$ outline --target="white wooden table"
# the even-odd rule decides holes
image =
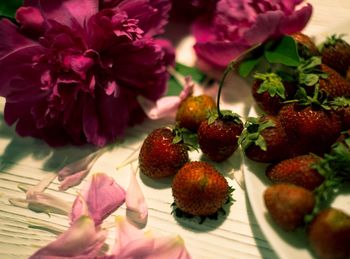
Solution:
[[[55,172],[66,162],[76,160],[92,151],[92,147],[67,147],[55,149],[48,147],[45,143],[35,139],[18,137],[12,128],[5,125],[2,112],[4,100],[0,99],[0,211],[0,258],[26,258],[39,248],[56,238],[56,235],[39,229],[30,228],[29,225],[46,223],[63,230],[67,228],[69,223],[67,217],[53,214],[49,216],[13,206],[8,202],[8,198],[24,198],[24,193],[17,188],[17,184],[26,184],[33,185],[37,183],[48,173]],[[278,258],[259,227],[253,214],[245,192],[233,179],[228,178],[231,185],[235,188],[234,195],[236,201],[232,206],[224,221],[217,222],[207,221],[202,225],[194,224],[189,221],[175,219],[171,212],[170,204],[172,203],[170,185],[169,181],[156,182],[150,181],[138,175],[138,179],[146,197],[149,210],[148,228],[161,235],[178,234],[182,236],[189,251],[193,258]],[[169,121],[148,121],[143,124],[128,130],[125,140],[120,142],[113,150],[107,153],[100,158],[94,168],[95,172],[102,171],[114,176],[119,184],[126,187],[128,182],[129,165],[117,171],[115,166],[133,153],[137,151],[146,135],[154,128],[165,125]],[[304,31],[315,36],[317,40],[322,40],[327,32],[336,30],[349,33],[350,5],[350,0],[311,0],[314,7],[314,14],[310,23]],[[232,90],[226,90],[225,105],[246,117],[252,100],[249,94],[249,89],[237,91]],[[58,183],[56,179],[46,191],[72,202],[81,186],[74,187],[65,192],[58,191]],[[238,178],[240,173],[240,165],[239,152],[225,166],[232,169],[229,173],[234,173]],[[125,207],[121,207],[115,214],[120,215],[125,215]],[[189,63],[188,59],[180,54],[179,62]],[[107,242],[113,243],[112,232]]]

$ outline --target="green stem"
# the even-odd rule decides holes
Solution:
[[[223,116],[220,109],[220,100],[222,88],[224,84],[226,78],[228,74],[234,70],[236,64],[250,52],[255,49],[259,47],[262,44],[260,43],[259,43],[246,50],[243,52],[237,57],[232,61],[230,62],[226,68],[220,81],[219,86],[217,98],[217,112],[220,119]]]

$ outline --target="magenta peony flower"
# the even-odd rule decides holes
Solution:
[[[127,126],[139,122],[145,116],[137,100],[138,95],[154,101],[164,94],[168,77],[166,66],[173,62],[173,53],[168,54],[169,46],[151,38],[163,32],[171,6],[170,0],[112,0],[108,1],[88,0],[25,0],[24,5],[17,10],[16,18],[20,26],[18,27],[5,18],[0,21],[0,95],[7,98],[4,113],[5,121],[10,125],[16,124],[18,135],[42,138],[51,145],[91,143],[95,145],[102,146],[122,135]]]
[[[196,39],[196,43],[194,47],[197,55],[201,61],[213,68],[222,69],[231,61],[241,53],[256,44],[261,43],[270,38],[277,37],[281,35],[290,34],[300,31],[305,27],[311,16],[313,7],[309,4],[302,5],[303,0],[220,0],[216,6],[216,11],[213,17],[203,17],[195,22],[193,26],[193,33]]]

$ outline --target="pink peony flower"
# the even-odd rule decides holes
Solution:
[[[122,135],[127,126],[141,121],[145,116],[137,100],[138,95],[155,101],[165,93],[168,76],[166,66],[174,62],[170,47],[152,38],[163,31],[171,5],[170,0],[112,0],[108,1],[88,0],[28,0],[17,10],[16,18],[20,26],[18,27],[5,18],[0,21],[0,95],[7,98],[4,113],[5,121],[10,125],[16,124],[16,130],[19,135],[42,138],[51,145],[62,145],[68,143],[78,144],[91,143],[98,146],[102,146]]]
[[[303,0],[220,0],[216,6],[216,11],[213,17],[202,17],[196,21],[193,27],[193,33],[196,39],[195,50],[199,60],[212,68],[219,69],[223,69],[235,58],[241,53],[256,44],[261,43],[270,38],[277,37],[281,35],[290,34],[300,31],[305,27],[311,16],[313,7],[309,4],[302,4]]]

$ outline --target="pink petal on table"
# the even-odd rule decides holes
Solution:
[[[60,186],[60,190],[65,190],[80,183],[87,175],[90,171],[92,167],[99,157],[104,153],[106,149],[102,148],[97,151],[92,153],[85,157],[77,161],[71,163],[67,165],[58,172],[58,179],[62,182]]]
[[[94,220],[96,225],[100,225],[105,218],[107,217],[123,204],[125,200],[125,190],[116,183],[114,179],[102,173],[98,173],[93,175],[91,182],[83,189],[81,194],[83,199],[86,203],[90,215]],[[74,203],[71,216],[71,220],[73,221],[80,217],[84,212],[79,196]]]
[[[90,217],[84,216],[76,220],[70,228],[59,236],[57,239],[46,246],[40,249],[30,257],[31,259],[54,258],[73,258],[77,259],[90,258],[95,258],[98,254],[102,247],[105,241],[107,236],[106,232],[96,228],[93,220]]]
[[[154,238],[149,234],[145,234],[140,230],[131,224],[126,220],[120,217],[118,217],[116,221],[117,225],[117,230],[116,243],[114,248],[112,252],[116,258],[131,258],[154,259],[162,258],[183,259],[191,258],[186,249],[183,241],[179,236],[173,237],[166,237]]]
[[[134,223],[138,226],[145,226],[147,222],[148,214],[148,208],[143,193],[139,184],[136,178],[136,170],[132,170],[131,174],[130,175],[130,181],[126,194],[126,206],[127,210],[126,211],[128,219],[133,223]]]
[[[183,87],[184,87],[179,96],[169,96],[163,97],[159,99],[155,102],[145,98],[142,96],[138,96],[138,101],[141,106],[143,110],[149,118],[154,120],[167,117],[175,117],[177,109],[181,102],[190,95],[192,94],[194,86],[192,80],[188,78],[185,83]]]

